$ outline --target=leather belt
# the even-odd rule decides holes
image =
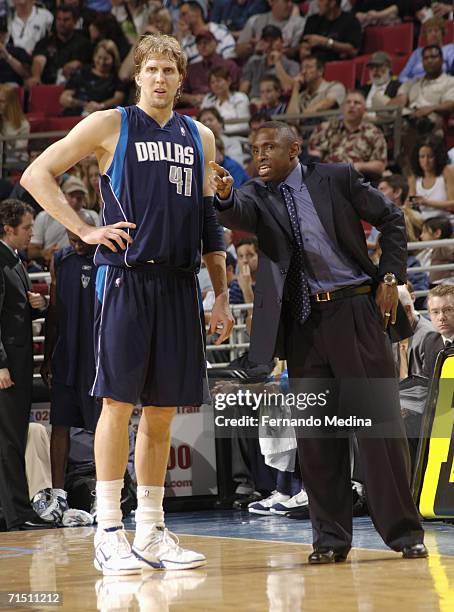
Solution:
[[[348,287],[329,292],[320,292],[310,297],[311,303],[317,303],[328,302],[346,298],[355,296],[356,295],[364,295],[372,293],[372,286],[368,284],[354,287]]]

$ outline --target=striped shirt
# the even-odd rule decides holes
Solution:
[[[212,22],[206,23],[206,28],[213,34],[217,42],[216,53],[226,59],[232,59],[236,57],[235,50],[235,41],[232,35],[226,27],[226,26]],[[181,43],[182,49],[187,54],[188,62],[190,64],[203,60],[199,53],[195,40],[196,37],[192,34],[188,34],[183,39]]]

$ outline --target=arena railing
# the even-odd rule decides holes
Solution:
[[[232,361],[237,358],[249,348],[249,336],[247,332],[246,320],[248,313],[253,309],[253,303],[247,304],[231,305],[231,309],[235,319],[235,324],[228,342],[219,346],[212,344],[206,345],[207,356],[212,368],[218,368],[225,367]],[[440,240],[408,243],[408,248],[409,252],[428,248],[441,248],[447,246],[454,246],[454,239]],[[454,270],[454,262],[450,264],[446,264],[412,267],[407,270],[410,272],[423,272],[446,271]],[[43,328],[44,318],[34,320],[33,325],[34,332],[33,341],[36,344],[44,344]],[[38,272],[29,274],[32,282],[46,282],[50,287],[50,276],[49,272]],[[210,356],[214,353],[218,353],[228,358],[228,361],[211,361]],[[42,352],[35,352],[34,358],[36,367],[44,360],[44,356]],[[428,291],[424,290],[415,292],[417,297],[427,295]],[[39,378],[39,374],[35,373],[35,377]],[[423,313],[426,311],[419,311]]]

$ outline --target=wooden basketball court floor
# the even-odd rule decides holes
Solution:
[[[246,513],[200,513],[184,515],[169,515],[168,523],[172,530],[183,532],[180,539],[183,545],[204,553],[208,560],[207,566],[196,570],[177,572],[144,572],[141,576],[121,577],[103,577],[93,567],[93,528],[72,528],[25,532],[2,533],[0,537],[0,572],[1,610],[129,611],[151,612],[184,611],[223,611],[312,612],[345,611],[372,612],[385,610],[454,612],[454,525],[427,525],[426,540],[431,555],[428,560],[403,560],[399,555],[383,548],[371,548],[377,541],[369,519],[355,519],[363,547],[354,547],[346,563],[324,566],[307,565],[307,555],[311,551],[309,521],[274,521],[275,517],[253,518]],[[59,605],[29,604],[8,604],[9,593],[61,592],[62,598]],[[209,534],[214,533],[231,533],[230,537]],[[132,540],[132,530],[127,533]]]

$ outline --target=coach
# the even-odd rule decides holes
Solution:
[[[232,193],[232,179],[224,169],[213,163],[211,182],[217,193],[216,205],[221,223],[232,229],[248,231],[257,234],[260,249],[255,291],[250,357],[255,363],[264,363],[275,355],[287,359],[289,374],[292,379],[319,378],[341,381],[348,379],[394,379],[394,369],[389,341],[383,329],[390,323],[396,336],[406,333],[396,323],[398,299],[397,284],[405,282],[406,258],[405,227],[402,212],[362,178],[351,166],[343,164],[312,164],[306,167],[298,163],[299,145],[293,132],[284,122],[267,122],[260,127],[253,141],[252,152],[259,176]],[[386,544],[407,558],[427,557],[422,529],[409,487],[409,459],[408,448],[395,395],[392,399],[394,425],[403,435],[386,438],[357,436],[372,520]],[[352,506],[348,437],[307,437],[299,440],[299,454],[303,481],[307,490],[313,529],[314,549],[309,558],[310,563],[319,564],[345,560],[350,549],[352,537]],[[380,230],[382,254],[378,270],[369,259],[361,218]]]

